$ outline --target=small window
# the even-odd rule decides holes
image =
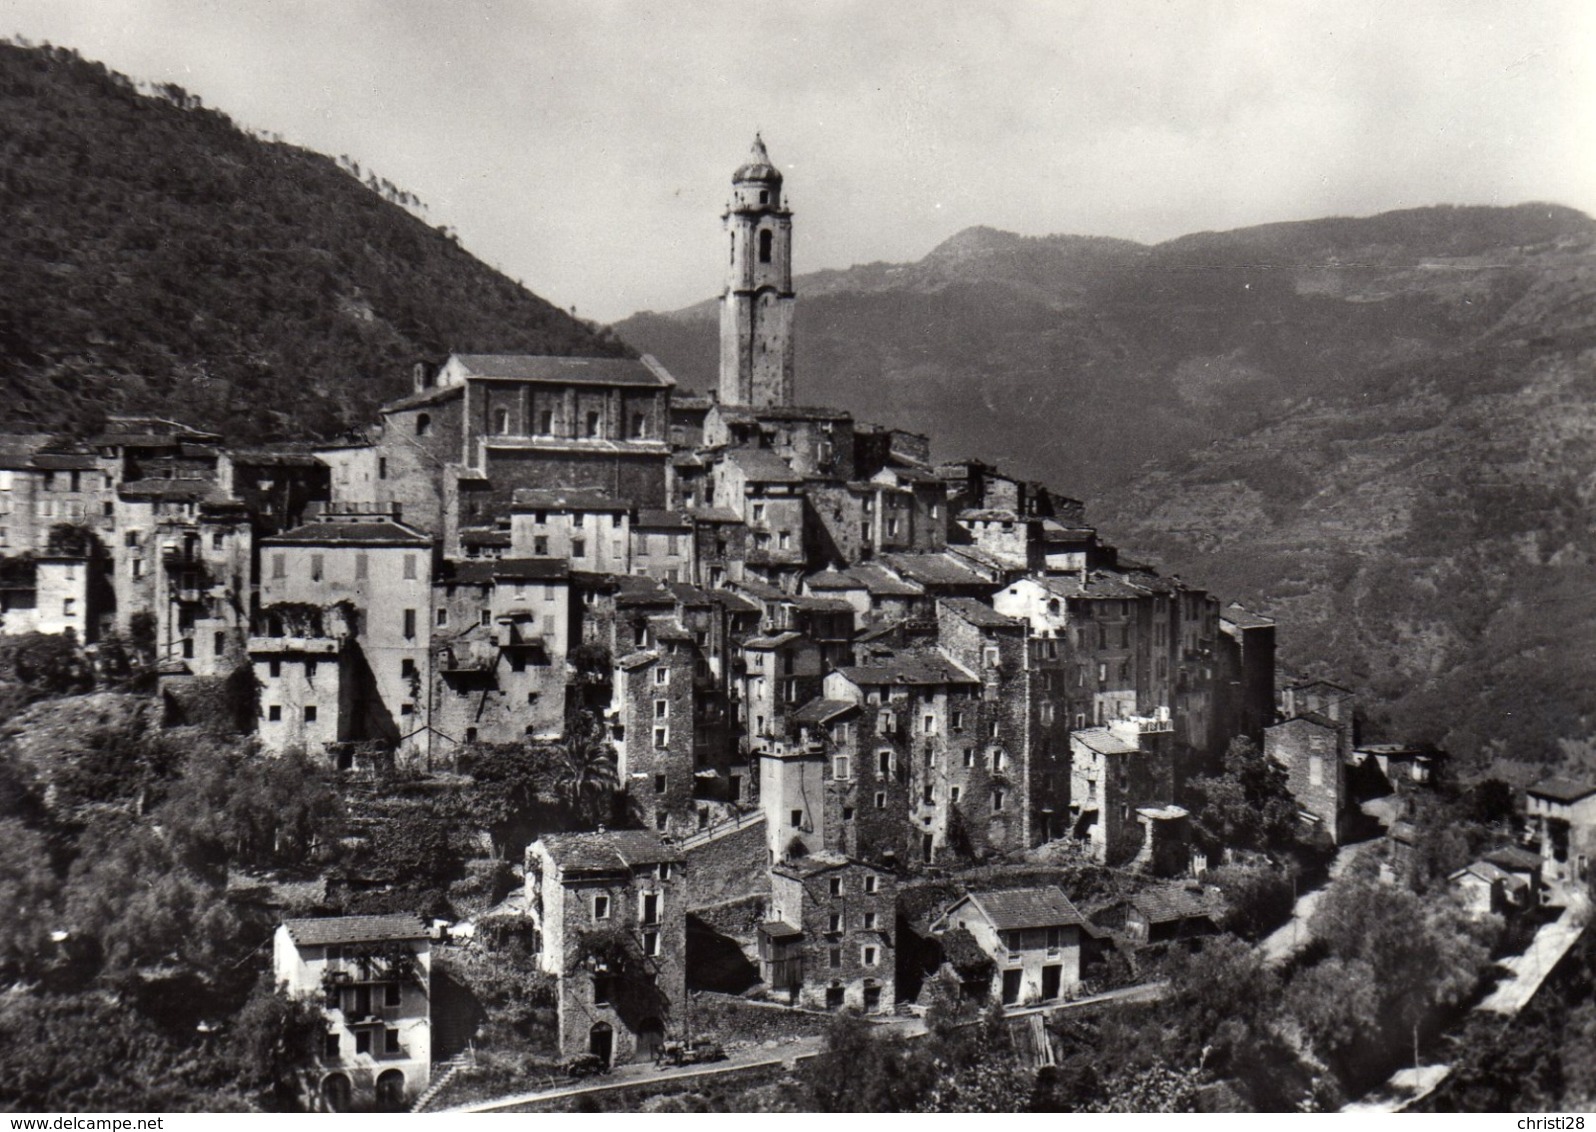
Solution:
[[[446,627],[449,623],[449,616],[447,608],[441,607],[436,610],[436,619],[435,624],[439,627]]]
[[[886,792],[877,792],[875,795],[875,808],[879,811],[886,809]]]
[[[992,792],[992,808],[994,812],[1000,812],[1004,809],[1006,798],[1003,790],[999,789]]]
[[[416,635],[416,610],[412,609],[405,609],[403,612],[403,635],[406,640],[414,639]]]
[[[873,946],[867,946],[862,949],[862,965],[868,967],[873,967],[877,965],[878,959],[878,949]]]
[[[669,731],[668,727],[657,727],[653,729],[654,741],[654,746],[661,749],[669,747]]]
[[[842,953],[840,948],[833,948],[829,950],[828,964],[830,968],[837,969],[842,967]]]
[[[511,430],[510,414],[507,408],[497,408],[494,414],[494,431],[500,435],[508,435]]]
[[[371,1030],[362,1029],[355,1032],[356,1046],[356,1054],[371,1054]]]
[[[795,809],[790,812],[790,820],[789,824],[795,827],[801,827],[803,823],[803,811],[800,809]]]
[[[663,720],[669,717],[669,700],[654,700],[654,718],[657,720]]]
[[[654,777],[654,789],[656,794],[665,794],[667,787],[667,776],[663,774],[656,774]]]
[[[425,436],[429,435],[431,427],[431,419],[429,414],[425,413],[419,413],[415,420],[415,432],[417,436]]]
[[[267,709],[267,717],[269,722],[280,722],[282,717],[282,709],[280,705],[269,705]]]
[[[643,951],[646,956],[655,957],[660,955],[660,933],[656,931],[644,931],[642,935]]]
[[[610,896],[602,894],[596,894],[593,899],[593,919],[598,920],[604,920],[610,918]]]
[[[286,579],[286,555],[281,552],[277,552],[272,555],[272,576],[274,580]]]
[[[963,765],[966,769],[975,767],[976,755],[975,748],[966,748],[963,753]]]
[[[864,892],[871,895],[876,894],[878,890],[878,878],[873,875],[867,875],[864,880]]]
[[[841,894],[841,885],[842,883],[840,878],[830,878],[828,882],[828,892],[831,897],[839,897]]]
[[[844,807],[842,810],[842,821],[846,823],[851,823],[854,819],[854,807]]]
[[[396,1028],[386,1028],[384,1036],[385,1053],[394,1054],[402,1052],[402,1048],[400,1040],[400,1031]]]
[[[842,914],[834,912],[828,915],[828,933],[840,933],[842,930]]]
[[[369,575],[369,557],[366,552],[362,551],[357,553],[355,566],[356,564],[355,576],[357,581],[363,581],[368,579]]]
[[[586,557],[586,547],[585,540],[581,539],[574,539],[572,542],[572,557],[580,559]]]
[[[317,705],[306,705],[304,708],[304,722],[308,724],[316,722],[318,718],[318,709]]]
[[[758,246],[759,262],[768,264],[772,261],[773,233],[768,229],[762,229],[759,234]]]
[[[957,786],[953,786],[950,790],[950,803],[957,804],[961,795],[961,788]]]
[[[379,457],[378,462],[378,478],[384,480],[388,478],[388,461],[386,457]]]
[[[417,576],[417,556],[414,554],[405,554],[403,562],[403,580],[416,580]]]
[[[863,914],[863,928],[866,930],[877,930],[877,913],[873,911],[868,911]]]
[[[669,682],[669,669],[662,666],[655,669],[654,682],[657,685],[667,685]]]
[[[402,987],[397,983],[390,983],[385,986],[384,991],[384,1006],[396,1007],[401,1004]]]

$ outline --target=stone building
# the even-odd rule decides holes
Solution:
[[[1333,842],[1339,844],[1345,833],[1345,823],[1350,801],[1347,766],[1351,756],[1351,729],[1313,712],[1265,728],[1263,750],[1265,755],[1286,769],[1287,784],[1304,820],[1325,833]]]
[[[462,746],[477,743],[493,744],[558,739],[565,731],[568,713],[568,655],[572,640],[571,585],[566,562],[555,558],[504,558],[444,563],[432,588],[430,656],[430,728],[438,756],[447,757]]]
[[[291,996],[312,996],[321,1004],[327,1027],[313,1063],[301,1071],[309,1106],[320,1111],[405,1111],[429,1083],[432,1056],[431,987],[431,947],[425,924],[413,914],[289,920],[278,927],[273,940],[273,969],[277,983]]]
[[[941,934],[953,929],[967,930],[993,962],[991,996],[1007,1007],[1055,1002],[1073,993],[1080,984],[1082,937],[1092,934],[1086,920],[1060,888],[1048,887],[971,892],[952,904],[933,924],[933,933]]]
[[[564,1058],[592,1052],[608,1065],[651,1058],[667,1034],[685,1038],[687,1004],[685,974],[687,887],[685,854],[642,830],[547,835],[527,848],[526,881],[529,910],[538,930],[537,968],[556,977],[560,1052]]]
[[[1560,776],[1553,776],[1536,783],[1526,790],[1526,815],[1539,835],[1545,877],[1580,884],[1589,878],[1592,859],[1596,856],[1596,782]]]
[[[510,554],[517,557],[554,558],[570,562],[572,570],[596,573],[631,574],[631,504],[600,492],[557,489],[526,489],[516,491],[510,506]]]
[[[1140,810],[1160,811],[1174,800],[1175,766],[1171,748],[1172,730],[1166,720],[1133,717],[1113,720],[1107,726],[1082,729],[1071,733],[1071,777],[1069,798],[1072,836],[1088,844],[1094,860],[1111,865],[1124,865],[1139,855],[1157,830],[1141,819]]]
[[[891,871],[831,852],[820,852],[777,863],[770,870],[770,918],[758,928],[762,981],[791,1005],[834,1011],[849,1007],[871,1014],[893,1011],[895,998],[897,880]]]
[[[261,541],[260,605],[257,615],[257,638],[324,636],[327,630],[302,635],[300,622],[320,621],[324,613],[334,610],[348,628],[348,638],[340,655],[339,704],[317,700],[304,704],[308,724],[347,704],[353,718],[336,726],[341,738],[377,741],[398,749],[404,758],[426,760],[432,753],[428,662],[434,625],[432,582],[434,541],[420,531],[390,519],[361,520],[316,521]],[[273,687],[269,684],[260,695],[263,718],[270,720]],[[258,674],[261,658],[252,641]]]

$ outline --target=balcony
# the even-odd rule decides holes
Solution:
[[[337,638],[317,636],[277,636],[255,637],[248,638],[247,649],[250,655],[267,657],[285,655],[336,656],[340,650],[342,642]]]
[[[482,675],[493,672],[497,665],[499,648],[495,641],[465,641],[445,646],[438,653],[438,670],[446,676]]]

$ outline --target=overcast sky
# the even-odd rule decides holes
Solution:
[[[799,271],[879,260],[916,260],[952,233],[978,223],[1034,235],[1061,232],[1156,240],[1200,230],[1430,204],[1553,200],[1596,213],[1596,4],[1592,0],[1278,3],[1267,0],[961,0],[643,1],[571,0],[0,0],[0,32],[70,46],[138,79],[176,82],[244,124],[333,155],[345,154],[428,202],[430,222],[455,227],[467,248],[555,303],[607,321],[641,309],[671,309],[719,292],[722,264],[719,212],[756,127],[789,180]]]

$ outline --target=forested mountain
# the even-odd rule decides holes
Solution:
[[[0,44],[0,370],[0,429],[89,430],[106,411],[160,411],[244,440],[334,433],[372,420],[374,406],[407,391],[410,364],[455,350],[618,354],[626,350],[480,262],[402,206],[410,196],[345,162],[252,136],[175,86],[142,95],[131,81],[67,50]]]
[[[1170,569],[1278,614],[1285,662],[1370,692],[1372,732],[1442,740],[1462,755],[1492,754],[1544,765],[1591,731],[1596,699],[1596,594],[1589,585],[1596,469],[1596,223],[1558,205],[1511,208],[1439,207],[1194,235],[1153,246],[1075,237],[1026,238],[981,228],[959,234],[914,265],[871,265],[799,278],[799,398],[928,432],[941,456],[979,455],[1091,500],[1091,514],[1124,546],[1151,553]],[[616,327],[635,346],[657,354],[687,385],[714,380],[714,303],[671,314],[640,314]]]

